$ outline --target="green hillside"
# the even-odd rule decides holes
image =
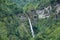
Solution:
[[[60,15],[60,9],[58,14],[55,14],[56,10],[56,7],[53,6],[56,6],[58,3],[60,6],[60,0],[0,0],[0,40],[60,40],[60,17],[59,19]],[[50,6],[52,7],[52,10],[50,12],[50,17],[49,18],[39,19],[37,14],[36,13],[36,10],[41,10],[45,8],[46,7],[47,7]],[[31,29],[29,23],[28,16],[30,18],[32,25],[32,26],[34,33],[34,34],[36,36],[32,37]],[[37,17],[32,18],[34,17],[32,16],[36,16],[37,15]],[[34,18],[38,18],[36,20]]]

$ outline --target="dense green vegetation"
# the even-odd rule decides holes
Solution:
[[[23,20],[20,20],[19,16],[18,18],[18,14],[27,14],[27,12],[33,10],[31,9],[35,10],[38,9],[42,9],[44,7],[48,7],[46,6],[52,5],[52,6],[56,4],[56,3],[60,3],[60,0],[0,0],[0,40],[60,40],[60,19],[59,18],[55,19],[54,20],[55,15],[53,15],[54,13],[52,10],[51,14],[53,14],[49,17],[51,18],[45,19],[41,19],[39,20],[38,18],[38,21],[35,26],[34,24],[33,27],[35,34],[35,38],[32,37],[31,32],[29,27],[28,20],[25,20],[23,24],[21,21]],[[59,16],[60,14],[60,13],[58,14]]]

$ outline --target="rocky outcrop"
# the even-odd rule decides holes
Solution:
[[[58,4],[54,7],[56,7],[56,13],[57,15],[60,11],[60,4]]]
[[[51,13],[53,9],[54,8],[55,8],[55,12],[53,13],[58,14],[60,11],[60,4],[56,4],[55,7],[54,5],[52,9],[52,6],[45,7],[44,9],[40,10],[36,10],[36,12],[38,16],[39,19],[49,18]]]
[[[38,14],[38,18],[41,19],[47,18],[51,15],[49,15],[52,9],[52,7],[50,6],[47,7],[41,10],[36,10],[37,16]]]

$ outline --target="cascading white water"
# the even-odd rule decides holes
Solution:
[[[28,17],[29,22],[31,31],[33,38],[35,37],[34,33],[31,22],[30,18]]]

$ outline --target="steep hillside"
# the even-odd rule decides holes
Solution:
[[[0,40],[60,40],[60,0],[0,0]]]

